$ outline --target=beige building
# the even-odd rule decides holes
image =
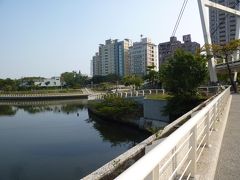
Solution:
[[[155,70],[159,69],[158,68],[157,48],[157,46],[151,42],[152,41],[148,38],[142,38],[140,42],[135,42],[129,49],[129,56],[131,64],[131,74],[141,75],[146,75],[147,73],[147,67],[150,66],[155,66]]]

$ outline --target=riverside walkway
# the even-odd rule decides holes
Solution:
[[[226,140],[223,140],[223,150],[225,144],[231,151],[226,150],[227,154],[222,154],[222,153],[221,146],[222,138],[227,136],[229,131],[228,130],[224,136],[224,131],[226,124],[230,123],[227,127],[233,127],[237,128],[235,123],[232,126],[231,117],[235,115],[234,121],[237,120],[238,115],[233,112],[237,112],[237,104],[240,103],[240,96],[230,95],[230,86],[222,92],[213,99],[213,100],[200,110],[185,123],[162,141],[162,142],[141,158],[116,178],[116,180],[135,179],[153,180],[160,179],[189,179],[208,180],[217,179],[224,180],[239,179],[239,166],[238,161],[240,158],[235,158],[238,156],[239,144],[235,139],[231,139],[231,141],[236,147],[233,148],[226,144]],[[235,162],[233,163],[231,159],[227,162],[223,159],[223,165],[232,167],[231,168],[232,177],[228,173],[221,170],[225,168],[220,169],[222,164],[217,161],[221,161],[222,157],[228,157],[232,155]],[[223,174],[216,175],[216,168],[218,164],[219,171]],[[232,136],[238,139],[238,135],[233,132]],[[230,115],[228,118],[230,106],[231,105]],[[220,150],[221,152],[220,158],[219,155]]]
[[[239,95],[234,94],[233,96],[232,94],[232,100],[230,110],[226,127],[223,139],[219,158],[215,176],[215,180],[235,180],[240,178],[240,125],[240,95],[238,94]]]

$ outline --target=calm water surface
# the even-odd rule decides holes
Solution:
[[[87,101],[81,100],[76,101],[32,102],[19,103],[4,105],[0,101],[0,180],[77,180],[93,171],[149,136],[149,134],[145,134],[144,132],[118,125],[95,120],[90,118],[87,110],[84,105]]]

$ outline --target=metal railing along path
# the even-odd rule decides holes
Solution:
[[[137,97],[149,95],[154,94],[165,94],[165,90],[163,89],[148,89],[146,90],[127,91],[122,92],[108,93],[99,93],[91,94],[89,99],[95,99],[99,100],[104,99],[104,97],[115,95],[116,96],[126,98],[133,97]]]
[[[202,109],[184,124],[170,135],[166,139],[147,154],[140,159],[134,164],[115,179],[119,180],[123,180],[132,179],[138,180],[143,179],[154,179],[152,180],[161,179],[189,179],[196,176],[197,163],[201,157],[202,152],[209,146],[209,139],[212,133],[215,129],[215,125],[220,118],[221,114],[224,108],[227,103],[230,96],[230,87],[229,87],[211,101],[207,106]]]

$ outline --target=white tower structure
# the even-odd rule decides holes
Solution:
[[[207,8],[212,8],[226,12],[232,14],[236,16],[236,32],[235,39],[239,39],[240,21],[240,11],[222,5],[208,0],[198,0],[199,11],[202,25],[203,33],[205,44],[210,44],[212,43],[210,34],[209,19],[209,13],[208,15],[209,9]],[[208,61],[208,66],[210,74],[210,78],[211,82],[217,82],[217,79],[215,65],[214,59],[213,58]],[[236,53],[235,58],[236,59],[238,59],[238,53]],[[207,52],[209,54],[213,53],[211,51]]]

